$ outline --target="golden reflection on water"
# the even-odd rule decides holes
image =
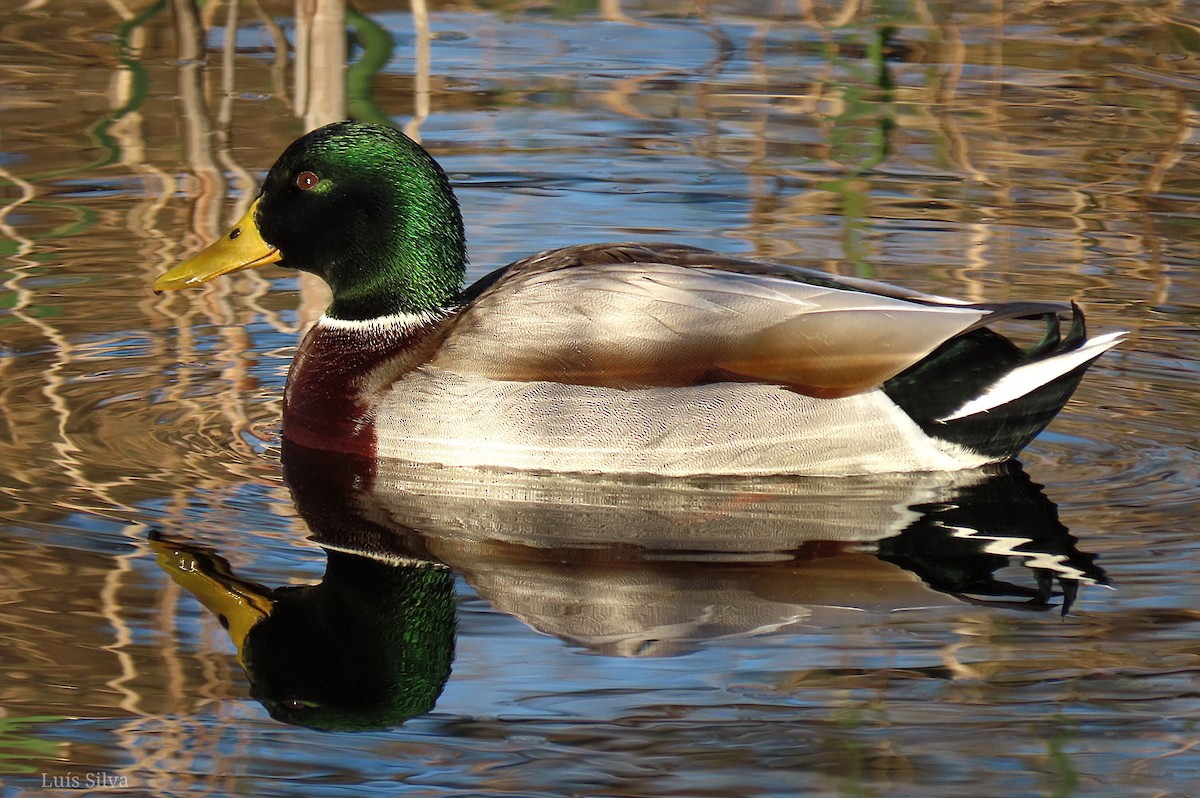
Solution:
[[[862,2],[803,2],[764,13],[748,3],[599,3],[598,17],[553,24],[546,3],[413,3],[411,7],[369,0],[352,13],[333,0],[212,2],[201,11],[186,0],[32,0],[0,19],[0,267],[4,297],[0,319],[0,512],[18,536],[0,543],[0,606],[14,608],[5,627],[3,705],[14,713],[126,718],[117,735],[124,759],[98,745],[52,743],[31,760],[66,759],[78,770],[123,761],[148,789],[175,787],[188,777],[215,790],[230,782],[233,766],[214,753],[228,741],[204,714],[234,723],[245,690],[215,621],[204,622],[202,644],[184,647],[180,589],[145,569],[148,518],[167,530],[244,525],[247,503],[277,522],[230,555],[248,561],[272,540],[293,542],[305,533],[278,478],[274,443],[281,383],[294,340],[325,306],[325,288],[304,277],[278,290],[278,275],[248,272],[187,297],[152,297],[152,276],[223,232],[253,199],[260,174],[299,132],[344,115],[395,117],[450,164],[470,164],[502,181],[546,177],[528,190],[488,191],[485,177],[464,176],[464,198],[483,212],[467,220],[477,272],[549,244],[520,217],[544,212],[537,193],[597,181],[614,194],[681,191],[676,201],[735,193],[744,204],[702,243],[843,272],[859,272],[973,300],[1050,296],[1083,300],[1095,328],[1135,330],[1120,366],[1105,363],[1055,429],[1103,447],[1098,418],[1114,439],[1135,439],[1165,422],[1169,445],[1194,444],[1193,370],[1171,375],[1172,364],[1128,352],[1171,353],[1195,321],[1195,278],[1184,267],[1200,258],[1194,223],[1200,26],[1186,3],[911,3],[896,19]],[[1029,641],[1003,645],[1011,631],[1003,617],[977,610],[962,615],[958,641],[941,652],[967,703],[980,680],[1023,679]],[[1071,670],[1083,649],[1098,668],[1193,666],[1194,648],[1174,642],[1163,653],[1111,652],[1082,642],[1077,649],[1055,644],[1029,680]],[[1082,461],[1069,478],[1107,480],[1114,462],[1153,484],[1139,450],[1034,451],[1047,470],[1072,456]],[[894,672],[797,671],[780,692],[886,684]],[[677,237],[690,217],[622,207],[620,236]],[[1085,529],[1120,529],[1123,508],[1074,487]],[[147,773],[209,754],[217,772],[149,779]],[[1092,620],[1087,629],[1111,623],[1114,639],[1142,641],[1127,619]],[[652,57],[636,51],[653,33],[680,38]],[[582,205],[566,229],[591,235],[590,206]],[[1182,304],[1193,310],[1165,322],[1160,309]],[[347,24],[355,36],[348,71]]]

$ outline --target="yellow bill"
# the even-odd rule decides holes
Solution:
[[[247,212],[227,234],[196,255],[181,263],[158,277],[153,284],[154,293],[196,286],[222,275],[277,262],[282,257],[278,249],[267,244],[263,239],[255,222],[255,215],[261,198],[254,201]]]
[[[155,553],[158,564],[178,584],[188,591],[216,616],[227,631],[237,650],[237,661],[244,667],[244,648],[246,637],[252,627],[270,615],[275,604],[266,595],[267,589],[252,582],[239,579],[232,574],[226,562],[218,556],[162,540],[151,540],[150,544]]]

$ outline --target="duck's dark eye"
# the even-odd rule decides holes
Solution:
[[[296,186],[303,190],[308,191],[315,187],[320,181],[319,176],[313,172],[309,171],[303,171],[296,177]]]

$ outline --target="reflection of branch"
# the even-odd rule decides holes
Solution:
[[[193,229],[205,242],[218,236],[221,202],[225,194],[223,176],[211,151],[211,125],[208,115],[203,87],[204,34],[194,0],[172,0],[178,46],[180,98],[185,123],[187,161],[199,184],[193,216]]]
[[[430,103],[431,34],[426,0],[411,0],[413,22],[417,37],[416,56],[414,79],[414,111],[411,119],[404,129],[405,133],[415,141],[420,141],[420,126],[429,115]]]
[[[295,111],[295,107],[287,86],[287,70],[289,51],[289,47],[286,36],[281,28],[275,21],[263,8],[259,0],[250,0],[252,7],[259,19],[270,34],[275,53],[275,57],[272,68],[272,93],[282,101],[284,105]]]
[[[1200,123],[1200,115],[1193,111],[1182,94],[1177,91],[1174,95],[1175,104],[1174,113],[1176,123],[1173,136],[1167,138],[1166,145],[1161,156],[1147,175],[1145,189],[1147,196],[1159,193],[1167,174],[1182,158],[1184,145],[1191,140]]]
[[[19,177],[0,165],[0,177],[19,189],[20,194],[15,201],[0,208],[0,233],[6,238],[15,242],[18,246],[16,252],[8,257],[24,257],[34,250],[34,242],[30,239],[21,235],[16,228],[9,225],[6,220],[7,216],[20,206],[30,202],[36,197],[37,193],[33,184]]]
[[[625,14],[621,7],[621,0],[599,0],[598,9],[601,18],[606,21],[611,22],[618,22],[623,24],[638,25],[644,24]]]
[[[135,14],[129,8],[122,0],[107,0],[109,5],[117,14],[122,20],[127,21],[134,18]],[[45,4],[45,0],[31,0],[21,11],[28,11]]]
[[[211,240],[224,231],[221,218],[227,192],[226,169],[238,174],[244,189],[242,203],[248,202],[255,184],[248,172],[234,161],[228,149],[234,109],[227,102],[220,110],[220,135],[215,137],[205,93],[205,34],[195,0],[172,0],[178,45],[180,98],[185,126],[187,163],[196,181],[192,219],[192,230],[203,243]],[[270,285],[259,275],[247,275],[241,286],[220,286],[206,297],[210,314],[221,319],[224,341],[219,358],[225,365],[220,383],[228,387],[218,395],[218,407],[227,421],[230,445],[235,449],[245,448],[242,434],[249,423],[242,392],[250,379],[250,360],[244,355],[251,347],[248,332],[240,325],[230,326],[225,320],[236,315],[228,300],[233,296],[253,306]],[[238,19],[236,2],[226,6],[222,93],[227,97],[235,96],[235,62]],[[193,325],[186,316],[176,320],[180,333],[177,347],[187,353],[195,344],[189,333]],[[172,399],[182,406],[196,406],[187,394],[191,382],[183,372],[172,387],[183,391]]]
[[[174,244],[173,237],[166,236],[156,226],[158,216],[176,195],[177,180],[173,171],[169,173],[146,159],[145,122],[138,91],[146,92],[146,86],[139,86],[138,72],[127,67],[116,69],[110,89],[110,106],[114,109],[126,109],[119,114],[110,114],[107,130],[120,154],[120,161],[132,171],[143,176],[143,190],[134,196],[134,204],[127,216],[128,229],[140,238],[159,244],[154,258],[145,259],[148,271],[170,260],[169,254]],[[146,26],[138,25],[128,31],[122,46],[122,62],[140,59],[148,33]],[[138,304],[146,311],[151,313],[154,301],[148,293]]]
[[[798,6],[806,21],[811,24],[822,29],[843,27],[851,23],[860,12],[860,0],[844,0],[842,7],[831,20],[825,22],[818,17],[812,0],[799,0]],[[869,0],[862,0],[862,10],[865,14],[869,9]]]
[[[946,53],[951,59],[950,64],[939,72],[934,91],[935,106],[939,108],[949,108],[954,100],[966,61],[966,51],[959,29],[951,23],[940,27],[947,43]],[[950,158],[955,165],[978,183],[991,183],[989,177],[972,163],[968,145],[952,114],[939,112],[936,118],[950,148]],[[1002,54],[997,54],[995,69],[1003,69]],[[1001,85],[1001,76],[997,75],[995,85]]]
[[[706,33],[713,42],[715,51],[712,57],[700,67],[685,69],[669,69],[613,81],[613,87],[600,95],[600,100],[610,109],[622,116],[637,119],[647,119],[652,117],[637,108],[631,99],[643,93],[644,86],[656,84],[677,77],[692,78],[705,75],[706,80],[697,82],[702,99],[710,86],[716,84],[719,75],[736,52],[728,36],[711,18],[706,9],[703,15],[706,26]],[[648,23],[637,22],[639,26],[654,27]]]
[[[14,174],[0,164],[0,177],[19,189],[20,194],[15,201],[0,208],[0,235],[16,244],[17,250],[6,258],[17,265],[8,269],[10,276],[1,283],[9,306],[8,312],[14,317],[30,321],[38,315],[27,318],[22,309],[32,306],[35,294],[21,285],[29,268],[36,266],[36,261],[30,257],[35,248],[34,241],[20,233],[18,229],[8,223],[7,218],[13,211],[35,199],[38,193],[34,185]],[[9,441],[19,440],[16,427],[18,423],[10,409],[6,392],[1,392],[0,396],[5,412],[0,415],[4,422],[3,439]],[[10,369],[16,370],[19,358],[1,357],[0,362],[0,377],[4,378],[0,384],[7,385],[19,384],[21,380],[7,377]],[[10,458],[9,463],[20,462],[18,458]],[[34,481],[26,478],[26,482]]]
[[[218,147],[216,155],[225,170],[233,174],[240,189],[235,207],[228,218],[230,225],[244,214],[252,199],[256,183],[248,171],[233,158],[230,149],[233,120],[233,100],[236,90],[236,49],[239,3],[230,1],[227,6],[225,26],[226,35],[222,55],[222,94],[218,116]]]
[[[96,146],[105,152],[100,158],[82,165],[53,170],[29,177],[38,182],[86,172],[121,161],[122,153],[118,143],[110,132],[110,128],[142,104],[149,93],[149,80],[144,67],[137,58],[132,57],[129,42],[147,21],[166,7],[167,0],[155,0],[136,16],[132,16],[124,6],[109,0],[124,21],[117,29],[116,42],[119,63],[128,75],[130,82],[130,89],[126,94],[127,101],[124,105],[110,112],[86,129],[87,134],[94,138]],[[34,46],[36,41],[25,45],[40,52],[51,53],[53,48],[49,45]],[[39,2],[28,4],[26,10],[41,6]]]
[[[1175,92],[1175,134],[1168,141],[1161,156],[1147,175],[1144,189],[1143,208],[1149,207],[1153,197],[1161,192],[1167,174],[1183,157],[1185,143],[1192,140],[1200,124],[1200,117],[1187,102],[1182,92]],[[1143,223],[1142,241],[1147,257],[1147,278],[1153,285],[1149,306],[1157,306],[1167,302],[1172,283],[1171,271],[1162,267],[1162,242],[1149,213],[1144,213],[1142,217]]]
[[[295,114],[303,116],[306,131],[346,117],[346,15],[345,0],[296,0],[296,54],[295,73],[296,99]],[[328,290],[320,279],[305,273],[299,273],[300,306],[298,312],[301,329],[317,319],[329,302]]]
[[[297,112],[303,115],[306,129],[313,129],[346,117],[346,97],[345,76],[347,56],[345,0],[296,0],[297,33],[296,74],[297,98]]]

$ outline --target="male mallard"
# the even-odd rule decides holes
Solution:
[[[436,464],[579,472],[838,475],[967,468],[1009,458],[1029,442],[1064,405],[1090,363],[1121,340],[1118,332],[1087,340],[1082,313],[1071,305],[1040,302],[974,304],[877,283],[659,242],[580,245],[539,253],[495,271],[463,290],[467,249],[458,204],[444,172],[424,149],[394,129],[358,122],[337,122],[294,141],[270,170],[259,197],[227,236],[155,280],[156,292],[196,285],[223,274],[276,262],[320,276],[332,288],[333,303],[300,345],[285,390],[284,437],[309,447]],[[1040,343],[1024,349],[988,327],[1011,318],[1044,318],[1048,329]]]

